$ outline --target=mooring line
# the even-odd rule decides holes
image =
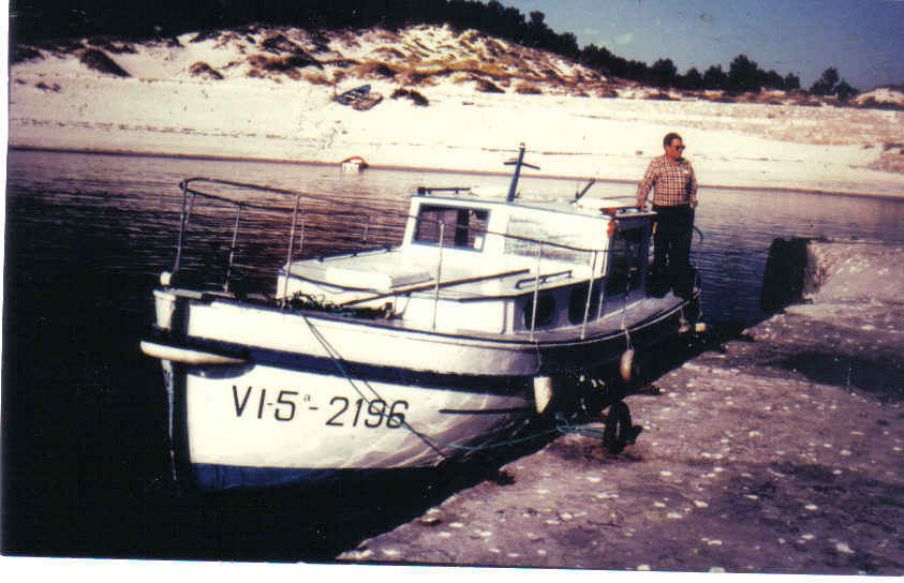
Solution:
[[[321,344],[324,348],[342,376],[344,376],[349,383],[354,389],[356,393],[370,405],[373,401],[368,398],[358,387],[353,377],[343,365],[338,352],[317,329],[306,315],[302,313],[300,315],[308,326],[314,336]],[[406,419],[401,422],[408,431],[419,438],[445,460],[448,456],[432,444],[430,438],[415,430]],[[376,398],[376,399],[387,403],[370,383],[359,379],[371,392]]]

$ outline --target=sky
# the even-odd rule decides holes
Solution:
[[[725,71],[737,55],[745,54],[765,70],[774,70],[783,75],[793,73],[800,78],[802,87],[809,87],[829,67],[835,67],[847,82],[861,90],[869,90],[877,86],[904,83],[904,0],[501,0],[503,5],[518,8],[526,17],[533,11],[544,12],[547,25],[557,33],[570,32],[576,35],[580,47],[590,44],[604,46],[618,56],[643,61],[650,65],[660,58],[670,58],[681,73],[694,66],[702,73],[711,65],[721,64]]]

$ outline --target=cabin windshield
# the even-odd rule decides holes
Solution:
[[[414,243],[433,245],[438,245],[442,236],[442,247],[454,247],[475,250],[479,251],[483,249],[487,228],[489,214],[487,210],[435,205],[421,205],[418,213],[414,236]]]

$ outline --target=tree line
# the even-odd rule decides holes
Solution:
[[[545,50],[570,58],[605,74],[664,88],[695,90],[708,89],[742,92],[764,89],[800,90],[800,79],[791,72],[783,75],[771,70],[765,71],[744,54],[738,55],[726,70],[715,64],[702,72],[693,67],[681,74],[671,59],[659,59],[651,65],[617,56],[606,48],[591,44],[581,48],[573,32],[558,33],[550,29],[542,12],[534,11],[525,16],[516,8],[504,6],[500,1],[456,0],[157,0],[132,4],[115,0],[12,0],[10,7],[12,41],[28,43],[75,37],[112,36],[137,39],[174,36],[185,32],[237,27],[254,23],[317,29],[369,28],[376,26],[395,29],[414,24],[447,24],[457,29],[471,28],[530,47]],[[840,78],[835,68],[830,68],[810,88],[811,94],[836,95],[844,101],[858,91]]]

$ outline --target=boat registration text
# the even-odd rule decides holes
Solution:
[[[361,397],[354,399],[339,395],[330,397],[328,404],[322,407],[315,402],[310,394],[303,394],[298,390],[257,388],[250,386],[243,388],[233,384],[232,395],[235,417],[263,420],[271,419],[281,422],[291,422],[307,413],[321,419],[323,424],[328,427],[360,427],[372,429],[383,427],[390,429],[401,428],[405,423],[405,414],[409,408],[409,403],[404,400],[388,401],[381,399],[368,399]]]

